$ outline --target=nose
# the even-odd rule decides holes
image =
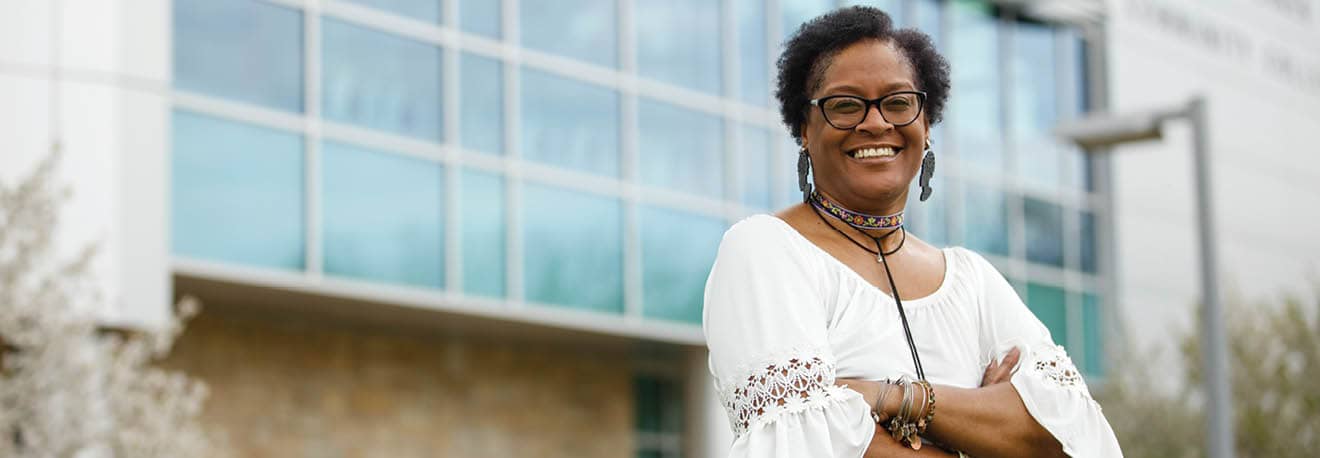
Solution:
[[[884,119],[878,104],[868,104],[866,115],[861,123],[856,126],[854,130],[863,131],[877,136],[892,128],[894,126]]]

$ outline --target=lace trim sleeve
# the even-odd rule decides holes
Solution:
[[[797,412],[815,406],[824,405],[828,400],[839,397],[845,388],[834,385],[835,365],[817,356],[799,356],[779,359],[743,372],[748,376],[721,393],[723,404],[727,411],[735,437],[743,435],[755,424],[772,419],[786,412]]]
[[[1049,345],[1033,349],[1030,357],[1027,361],[1026,369],[1032,374],[1052,385],[1059,388],[1081,391],[1089,396],[1089,392],[1081,375],[1063,347],[1058,345]]]

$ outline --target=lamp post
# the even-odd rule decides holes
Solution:
[[[1193,160],[1199,228],[1200,268],[1202,296],[1205,308],[1201,319],[1202,353],[1205,369],[1207,404],[1206,436],[1205,443],[1208,456],[1216,458],[1232,458],[1235,454],[1228,356],[1223,308],[1218,290],[1216,236],[1213,211],[1207,120],[1205,98],[1198,96],[1181,106],[1136,113],[1095,115],[1062,125],[1055,131],[1058,135],[1088,150],[1162,138],[1162,127],[1166,121],[1182,119],[1191,123],[1193,135]]]

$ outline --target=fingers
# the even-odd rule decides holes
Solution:
[[[1010,368],[1015,367],[1019,361],[1020,357],[1020,351],[1018,347],[1013,347],[1008,353],[1005,357],[1003,361],[1003,366]]]
[[[1020,359],[1021,353],[1017,347],[1014,347],[1005,355],[1002,361],[993,359],[986,368],[982,381],[981,386],[987,386],[1003,382],[1009,381],[1013,371]]]

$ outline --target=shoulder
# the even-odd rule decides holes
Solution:
[[[817,261],[803,244],[805,241],[788,224],[774,216],[762,214],[749,217],[733,225],[726,231],[721,242],[715,264],[716,270],[748,270],[765,273],[776,272],[798,272],[818,269]]]
[[[751,254],[768,250],[781,250],[791,245],[792,240],[788,231],[793,230],[781,220],[774,216],[765,214],[758,214],[746,218],[734,224],[724,233],[720,249],[722,255],[726,252]]]
[[[973,277],[979,279],[998,277],[1002,277],[998,269],[984,256],[977,252],[961,246],[954,246],[945,249],[946,257],[946,262],[951,263],[952,270],[958,270],[969,273]]]

